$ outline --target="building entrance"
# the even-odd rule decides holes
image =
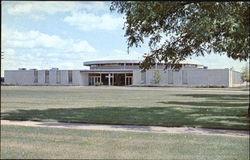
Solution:
[[[120,86],[132,85],[133,81],[133,74],[131,73],[89,73],[89,85],[96,85],[94,84],[102,82],[103,85],[107,85]]]

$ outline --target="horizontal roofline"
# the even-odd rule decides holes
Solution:
[[[82,64],[86,66],[92,65],[99,64],[105,64],[120,63],[140,63],[140,61],[138,60],[100,60],[96,61],[87,61]]]
[[[99,60],[97,61],[87,61],[82,64],[85,66],[87,66],[101,64],[108,64],[123,63],[132,63],[136,64],[142,62],[138,60]],[[200,64],[188,63],[179,63],[182,64],[188,64],[200,66],[204,66]],[[163,62],[162,64],[164,64]]]

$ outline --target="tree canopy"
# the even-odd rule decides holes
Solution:
[[[196,2],[182,1],[175,2],[153,1],[148,2],[126,1],[115,1],[111,3],[110,10],[123,14],[125,14],[126,20],[124,24],[125,33],[125,37],[127,37],[128,48],[139,46],[147,40],[150,51],[149,53],[145,53],[143,62],[140,67],[145,70],[150,68],[155,62],[164,62],[166,67],[170,66],[174,68],[180,68],[180,62],[193,55],[200,56],[211,53],[220,54],[226,54],[227,56],[236,60],[245,61],[249,59],[249,2]]]

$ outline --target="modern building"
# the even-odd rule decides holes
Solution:
[[[165,86],[205,86],[209,85],[218,86],[224,86],[229,87],[238,86],[243,83],[241,79],[241,73],[228,68],[224,69],[209,69],[203,65],[183,63],[180,70],[168,69],[164,69],[164,64],[160,63],[156,64],[150,69],[144,72],[139,68],[140,61],[134,60],[105,60],[101,61],[88,61],[83,63],[84,66],[89,66],[89,70],[60,70],[57,68],[53,68],[49,70],[45,70],[29,69],[21,68],[18,70],[5,70],[5,84],[22,85],[68,85],[83,86],[94,85],[102,83],[104,85],[118,86],[137,85],[156,85],[154,84]],[[158,78],[158,83],[156,80],[156,75]]]

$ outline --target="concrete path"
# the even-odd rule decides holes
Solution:
[[[22,121],[17,121],[1,120],[1,125],[14,125],[23,126],[42,127],[63,128],[71,129],[92,130],[116,131],[123,131],[138,132],[159,133],[170,133],[179,134],[183,133],[201,135],[213,135],[230,136],[245,137],[249,137],[249,132],[247,131],[225,130],[217,129],[193,128],[189,127],[168,127],[148,126],[143,126],[123,125],[112,125],[92,124],[72,123],[47,122]]]

